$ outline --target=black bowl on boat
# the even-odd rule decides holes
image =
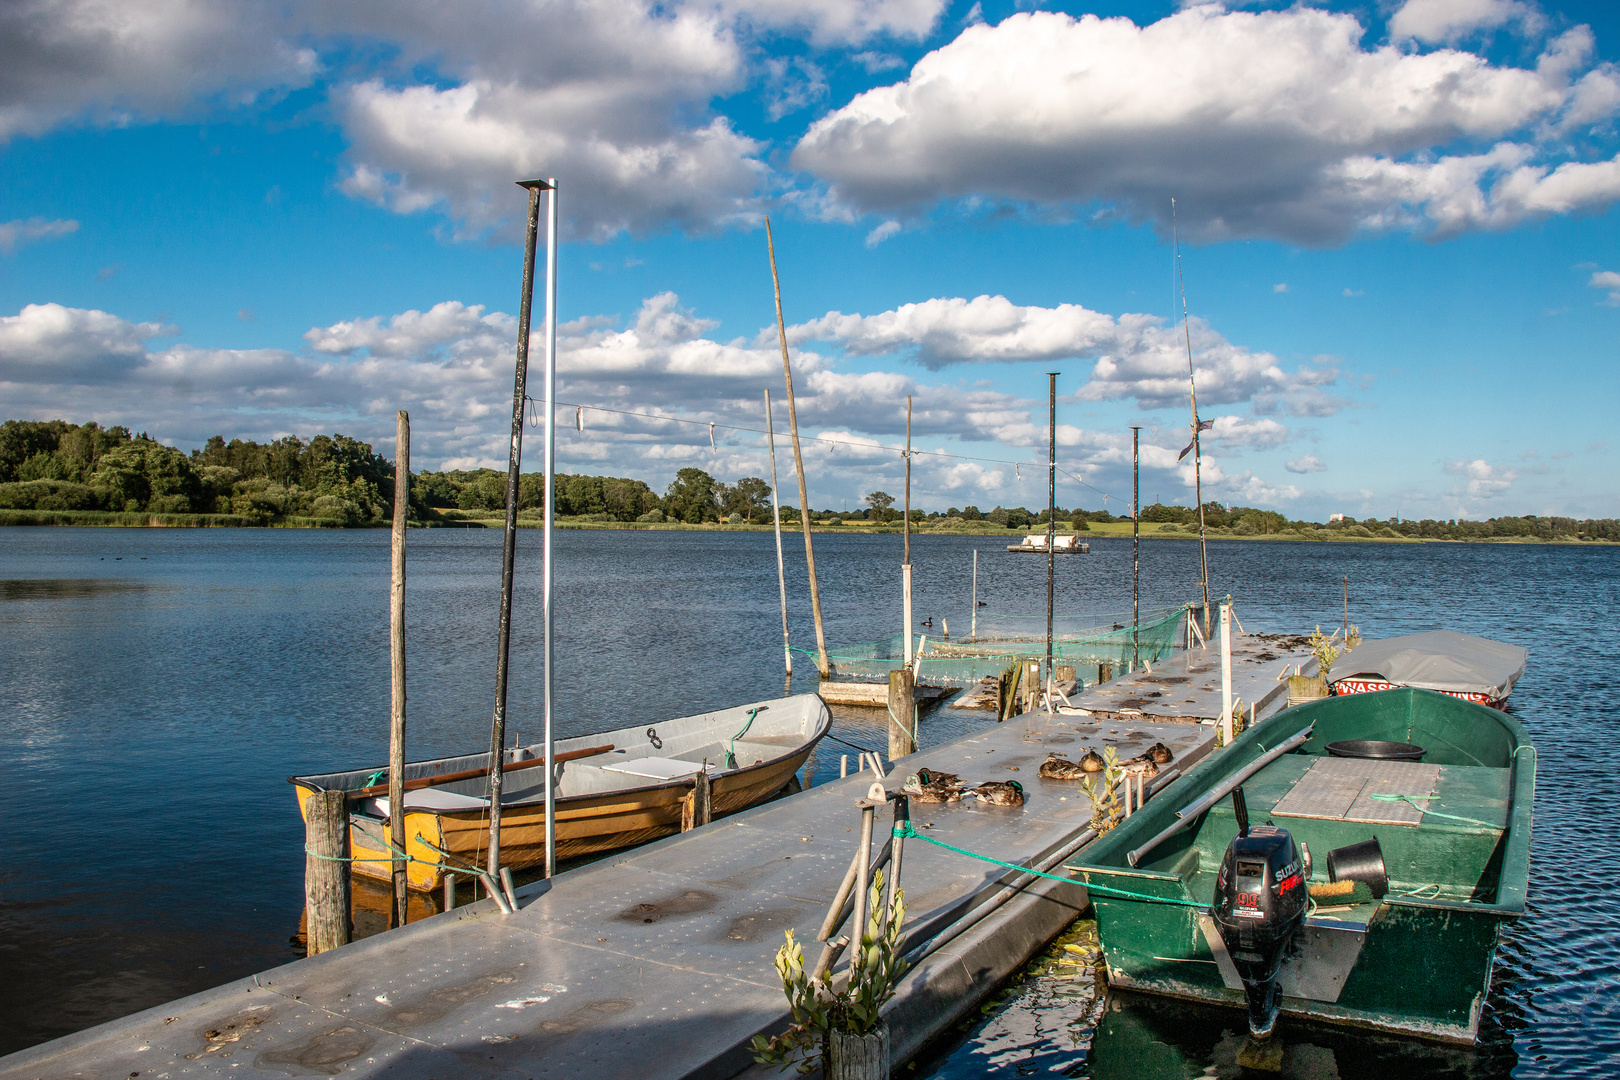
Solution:
[[[1409,761],[1420,762],[1426,753],[1426,748],[1416,744],[1374,740],[1343,740],[1327,744],[1326,749],[1331,757]]]

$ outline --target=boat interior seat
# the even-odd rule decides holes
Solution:
[[[1309,847],[1313,858],[1312,881],[1327,881],[1327,852],[1373,838],[1379,841],[1394,893],[1436,886],[1443,899],[1493,899],[1500,870],[1510,794],[1511,771],[1503,768],[1447,764],[1440,768],[1433,798],[1422,801],[1428,812],[1416,826],[1274,814],[1275,807],[1319,757],[1312,755],[1284,755],[1243,785],[1250,819],[1286,828]],[[1213,882],[1231,838],[1236,835],[1236,820],[1229,798],[1210,808],[1187,851],[1196,851],[1199,866],[1187,885],[1193,897],[1213,896]],[[1180,853],[1173,849],[1160,858],[1176,858]],[[1151,868],[1181,872],[1155,863]]]

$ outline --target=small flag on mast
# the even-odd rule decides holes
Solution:
[[[1185,448],[1179,454],[1177,459],[1178,463],[1189,453],[1192,451],[1197,440],[1195,435],[1194,440],[1189,442]],[[1214,420],[1204,420],[1199,422],[1197,429],[1198,432],[1206,431],[1213,427]]]

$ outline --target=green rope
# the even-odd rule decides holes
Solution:
[[[1461,816],[1448,814],[1419,805],[1419,803],[1440,798],[1438,795],[1416,796],[1393,794],[1370,793],[1369,796],[1372,800],[1384,802],[1404,802],[1412,806],[1425,815],[1476,825],[1495,830],[1500,830],[1504,827],[1494,823]]]
[[[742,737],[747,733],[758,714],[766,706],[757,706],[749,710],[747,722],[730,740],[726,753],[726,769],[733,769],[737,767],[734,751],[734,745],[736,740]]]
[[[370,775],[368,779],[360,787],[367,788],[374,786],[378,780],[387,774],[387,770],[380,770]]]
[[[894,722],[904,733],[905,727],[886,699],[885,705],[889,715]],[[919,743],[916,718],[916,714],[914,711],[914,722],[912,730],[907,733],[914,747]]]
[[[1046,879],[1072,884],[1078,883],[1073,877],[1061,877],[957,847],[915,831],[909,820],[894,827],[893,837],[919,839],[962,855]],[[1088,891],[1115,897],[1198,908],[1206,907],[1202,903],[1175,898],[1158,897],[1099,885],[1087,884]]]

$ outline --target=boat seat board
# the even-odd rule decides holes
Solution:
[[[407,810],[415,809],[454,810],[487,808],[490,800],[433,788],[406,792],[405,805]],[[386,796],[367,799],[359,808],[364,812],[387,818],[390,812],[390,801]]]
[[[1441,767],[1411,762],[1326,757],[1316,759],[1273,810],[1274,815],[1379,824],[1418,826],[1424,813],[1410,802],[1375,799],[1374,795],[1401,795],[1425,800],[1436,792]]]
[[[661,757],[639,757],[600,766],[604,771],[659,780],[670,780],[694,775],[701,766],[700,762],[687,761]],[[710,762],[707,771],[712,772],[718,771],[717,766]]]

